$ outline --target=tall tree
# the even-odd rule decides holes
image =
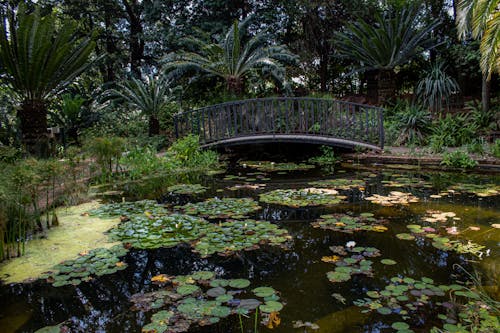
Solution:
[[[433,48],[437,45],[430,37],[430,32],[438,26],[439,22],[434,21],[422,27],[417,7],[410,7],[396,11],[392,10],[384,13],[375,15],[375,24],[362,20],[347,25],[345,32],[336,34],[339,53],[358,62],[357,71],[366,71],[369,77],[376,80],[376,84],[368,82],[368,96],[371,102],[382,103],[395,95],[395,68],[406,63],[418,54]]]
[[[74,22],[66,21],[56,30],[58,23],[56,16],[52,13],[41,17],[40,7],[36,7],[34,12],[28,13],[26,5],[22,2],[14,15],[0,18],[0,66],[5,75],[5,79],[21,97],[21,107],[18,113],[23,142],[32,153],[44,154],[39,149],[44,146],[47,130],[47,104],[49,99],[57,95],[67,87],[79,75],[88,68],[90,56],[94,49],[95,44],[90,37],[81,37]]]
[[[480,47],[481,56],[480,65],[483,76],[482,91],[482,107],[485,112],[489,111],[490,103],[491,75],[495,72],[500,73],[500,0],[458,0],[457,22],[457,26],[460,38],[465,39],[468,32],[472,32],[472,37],[481,40]]]
[[[159,117],[160,113],[173,101],[174,95],[174,89],[171,88],[171,83],[165,75],[158,77],[151,75],[146,78],[145,82],[139,79],[135,78],[129,81],[119,84],[117,88],[109,90],[106,95],[113,98],[119,98],[129,105],[138,109],[145,115],[149,117],[149,136],[158,135],[160,130]]]
[[[270,44],[265,34],[258,34],[252,37],[246,36],[250,20],[244,20],[239,23],[235,21],[223,39],[217,43],[209,42],[193,37],[186,40],[196,48],[193,52],[181,52],[168,54],[165,58],[165,70],[175,73],[182,74],[189,70],[195,70],[224,79],[228,91],[240,96],[244,93],[246,80],[252,75],[259,73],[262,75],[264,71],[269,74],[278,82],[283,82],[285,78],[285,64],[294,62],[297,58],[283,46]]]

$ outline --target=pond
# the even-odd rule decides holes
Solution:
[[[449,294],[460,304],[476,298],[462,283],[472,280],[469,274],[481,276],[480,286],[498,300],[500,220],[499,191],[500,179],[496,176],[346,167],[327,170],[302,164],[295,171],[293,164],[266,163],[255,161],[239,161],[222,174],[208,176],[190,175],[178,182],[200,184],[192,187],[166,187],[168,182],[152,178],[149,182],[125,184],[106,193],[130,200],[157,199],[163,207],[150,208],[147,203],[137,209],[138,217],[134,218],[133,209],[118,208],[113,213],[122,216],[121,226],[112,230],[111,237],[127,242],[127,250],[120,246],[117,251],[84,253],[88,257],[107,258],[106,272],[88,275],[83,268],[76,272],[70,267],[57,267],[62,273],[47,274],[48,280],[0,286],[0,332],[33,332],[43,327],[63,323],[69,332],[140,332],[142,328],[161,328],[177,319],[181,323],[170,325],[172,332],[255,332],[255,319],[265,321],[268,326],[257,324],[258,332],[427,332],[433,327],[456,324],[458,305],[452,304]],[[165,237],[168,228],[183,228],[174,238]],[[247,299],[259,301],[261,306],[257,318],[253,309],[258,305]],[[221,198],[250,198],[254,200],[225,201]],[[250,310],[227,316],[244,306]],[[171,292],[169,302],[157,300]],[[102,209],[91,214],[114,214]],[[163,289],[163,294],[141,294]],[[98,260],[90,258],[85,261],[97,265]],[[203,318],[207,305],[212,312]],[[162,223],[156,224],[156,216],[162,216]],[[198,215],[190,218],[174,213]],[[186,277],[200,271],[205,274]],[[234,242],[233,247],[226,246],[228,241]],[[193,320],[184,320],[189,313]],[[239,219],[244,222],[225,222]],[[170,283],[177,278],[175,287]]]

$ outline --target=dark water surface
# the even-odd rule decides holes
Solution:
[[[499,223],[500,209],[498,197],[480,198],[471,194],[455,194],[436,199],[429,197],[457,183],[500,183],[500,179],[495,176],[407,172],[398,170],[363,170],[349,169],[330,171],[315,170],[291,172],[285,174],[269,173],[270,181],[256,181],[268,184],[265,189],[231,191],[226,188],[243,182],[223,179],[225,175],[207,176],[196,179],[211,189],[202,197],[252,197],[259,199],[257,194],[277,188],[297,188],[310,187],[307,182],[328,178],[367,179],[368,185],[362,190],[349,190],[340,192],[348,197],[347,202],[330,208],[289,208],[261,203],[262,209],[253,218],[271,221],[288,230],[293,237],[290,250],[268,247],[230,257],[212,257],[204,259],[191,252],[189,246],[180,246],[172,249],[144,250],[133,250],[123,259],[129,265],[125,270],[84,283],[76,287],[55,288],[43,281],[28,284],[0,285],[0,333],[33,332],[42,327],[66,321],[72,332],[141,332],[141,327],[149,322],[150,315],[130,310],[129,297],[138,292],[155,290],[150,281],[151,277],[161,273],[170,275],[187,274],[200,270],[214,270],[225,278],[249,278],[253,286],[271,286],[280,291],[282,301],[287,304],[280,313],[281,325],[274,332],[306,332],[302,329],[292,329],[292,322],[298,320],[316,323],[320,326],[319,332],[391,332],[390,324],[399,318],[374,314],[361,314],[360,309],[352,304],[354,300],[365,297],[366,291],[383,289],[392,276],[420,278],[425,276],[433,279],[439,284],[449,284],[466,277],[458,264],[470,271],[478,270],[483,275],[483,285],[495,285],[499,276],[499,236],[498,229],[485,233],[481,231],[472,240],[491,249],[490,256],[481,260],[471,255],[463,255],[434,249],[428,240],[408,241],[396,239],[396,234],[408,231],[406,225],[414,223],[429,209],[454,212],[462,219],[456,224],[462,230],[469,226],[477,226],[486,231],[492,223]],[[374,278],[355,274],[350,281],[339,283],[329,282],[325,274],[334,269],[333,264],[322,262],[321,257],[332,255],[329,246],[344,245],[349,241],[355,241],[357,245],[375,247],[381,251],[382,257],[397,260],[397,265],[385,266],[374,260]],[[321,215],[334,212],[373,212],[377,218],[389,219],[388,232],[360,232],[349,234],[313,228],[310,224]],[[382,207],[363,199],[372,194],[385,194],[393,190],[414,193],[422,201],[408,206]],[[162,189],[153,189],[156,180],[152,184],[134,184],[125,186],[130,198],[155,197],[167,202],[182,203],[186,198],[162,195]],[[426,311],[407,321],[415,331],[427,332],[433,324],[440,324],[430,304]],[[382,181],[402,177],[422,179],[430,183],[428,187],[384,188]],[[195,328],[189,332],[241,332],[237,318],[231,317],[211,327]],[[256,171],[235,167],[227,173],[243,176]],[[253,332],[253,318],[244,319],[245,332]],[[345,304],[333,297],[333,293],[341,294],[345,299]],[[261,325],[258,332],[272,332]]]

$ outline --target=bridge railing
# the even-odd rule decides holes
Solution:
[[[174,124],[177,137],[189,134],[199,135],[201,144],[206,144],[232,138],[247,136],[267,134],[291,134],[312,135],[331,137],[376,145],[383,147],[384,140],[383,119],[383,109],[377,107],[354,103],[328,99],[281,97],[277,98],[254,99],[229,102],[180,113],[174,116]]]

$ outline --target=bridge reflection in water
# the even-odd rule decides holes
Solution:
[[[251,99],[224,103],[179,113],[174,116],[174,121],[176,136],[180,137],[190,134],[199,135],[202,147],[218,147],[247,144],[278,142],[287,142],[320,144],[348,148],[353,148],[357,146],[377,150],[384,148],[383,109],[378,107],[329,99],[281,97],[277,98]]]

